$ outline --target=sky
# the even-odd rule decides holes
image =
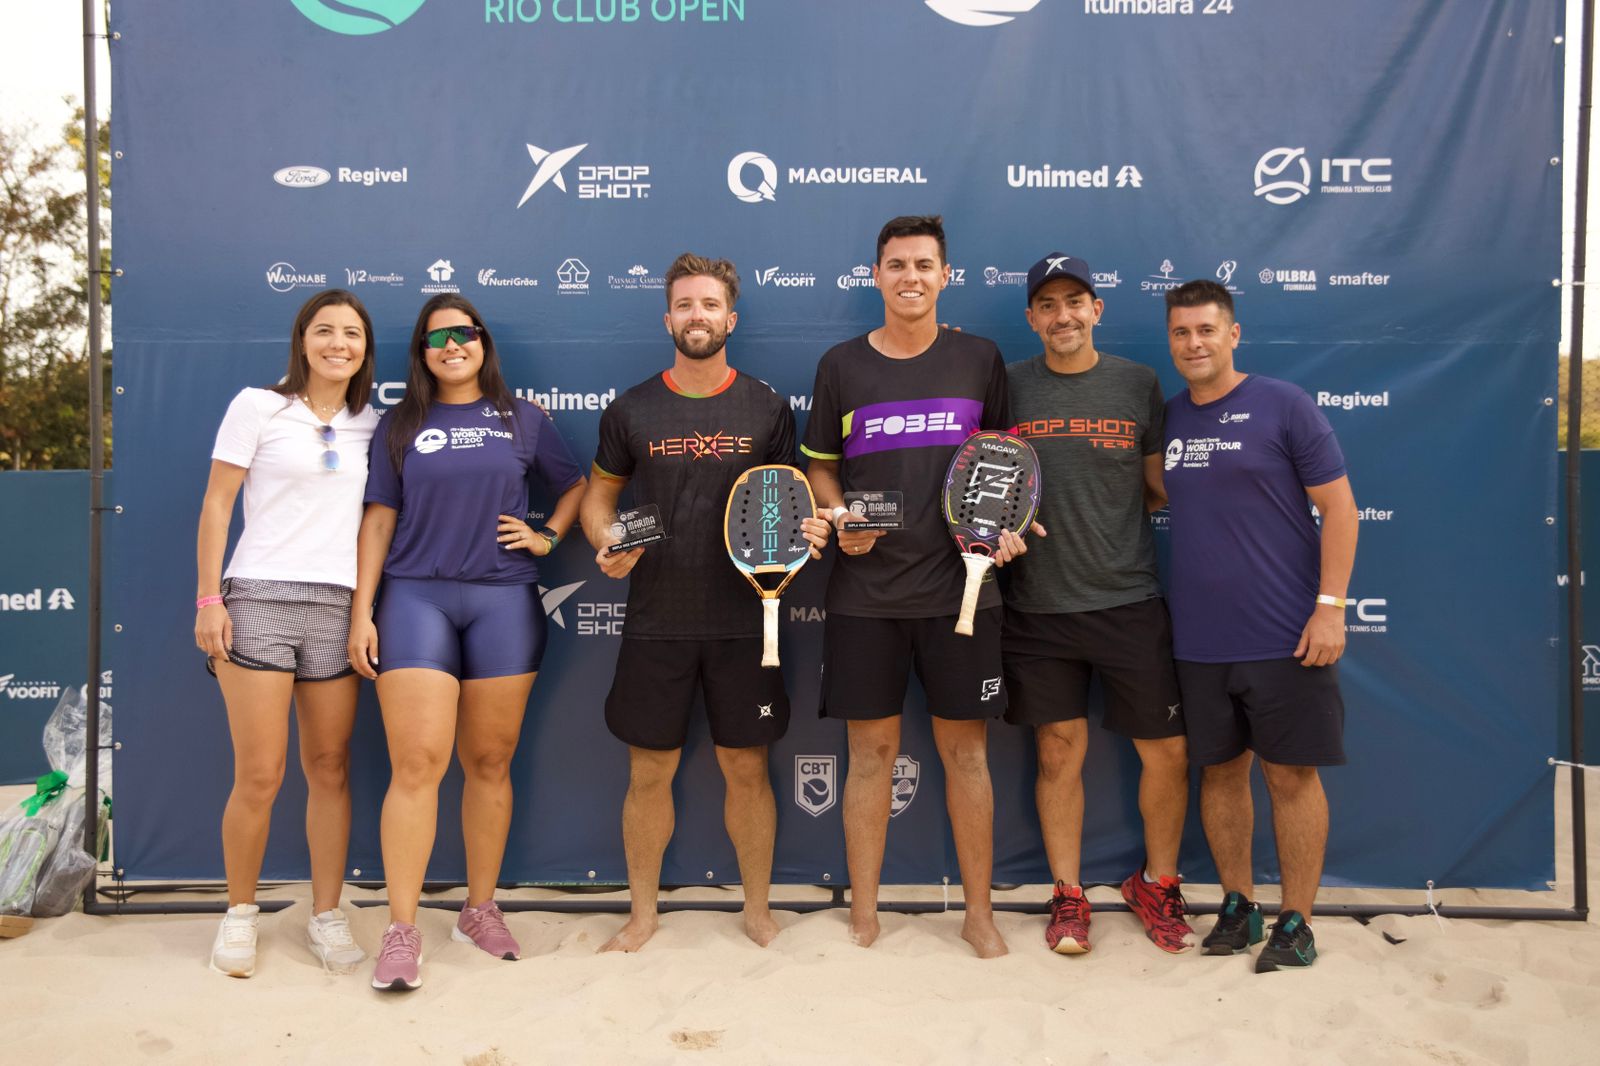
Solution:
[[[0,120],[10,125],[28,121],[42,132],[52,133],[70,118],[70,110],[61,98],[66,94],[82,100],[83,89],[81,2],[8,0],[0,4],[0,40],[13,44],[0,68]],[[1593,291],[1585,301],[1585,357],[1600,358],[1600,241],[1595,238],[1600,232],[1600,145],[1592,144],[1590,174],[1591,202],[1587,262],[1592,265]],[[1565,154],[1575,157],[1578,70],[1577,19],[1581,2],[1569,2],[1567,40],[1572,48],[1567,68],[1565,123]],[[1573,196],[1573,168],[1565,168],[1562,277],[1570,277],[1574,226],[1570,213]],[[97,97],[102,117],[109,113],[110,81],[104,40],[98,42]],[[1561,350],[1567,350],[1570,316],[1570,288],[1564,291]],[[96,22],[104,18],[102,0],[94,0]]]
[[[81,3],[65,0],[34,2],[8,0],[0,5],[0,40],[10,43],[4,63],[0,63],[0,115],[9,124],[29,120],[42,131],[52,131],[67,122],[72,113],[60,98],[69,94],[81,102],[84,94]],[[99,54],[97,96],[102,116],[108,113],[110,81],[104,40],[96,43]],[[96,22],[103,18],[103,5],[96,0]],[[102,24],[96,32],[106,32]]]

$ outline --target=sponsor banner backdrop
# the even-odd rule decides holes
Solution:
[[[280,377],[293,312],[317,288],[343,285],[362,295],[375,319],[380,408],[399,399],[411,320],[427,293],[459,289],[494,327],[511,386],[542,401],[581,460],[593,456],[600,412],[619,392],[670,364],[661,274],[683,249],[733,258],[744,280],[731,360],[787,397],[803,427],[820,352],[883,319],[872,274],[877,228],[900,212],[944,213],[952,273],[939,318],[997,340],[1011,361],[1039,351],[1023,317],[1025,270],[1052,249],[1087,258],[1106,306],[1098,347],[1156,366],[1170,395],[1179,385],[1166,350],[1161,295],[1186,279],[1211,277],[1234,291],[1244,332],[1239,366],[1304,386],[1340,434],[1363,517],[1345,681],[1351,765],[1324,775],[1336,812],[1326,871],[1339,884],[1541,886],[1553,873],[1549,772],[1557,681],[1553,436],[1559,257],[1561,5],[1555,0],[1492,5],[1468,18],[1442,0],[1263,3],[1243,0],[817,0],[379,0],[229,5],[183,1],[113,11],[118,199],[118,521],[110,584],[121,682],[118,861],[132,878],[220,876],[216,824],[231,775],[221,702],[190,645],[191,540],[214,428],[235,391]],[[545,882],[623,881],[619,818],[627,755],[601,722],[627,599],[574,537],[543,570],[552,639],[515,766],[518,808],[505,876]],[[780,882],[841,883],[845,730],[815,717],[826,563],[808,568],[784,598],[783,658],[796,710],[790,734],[772,750]],[[886,882],[956,880],[938,756],[914,688],[897,769]],[[1098,729],[1090,758],[1085,877],[1117,881],[1140,861],[1135,757]],[[702,725],[687,751],[667,882],[736,880],[720,817],[722,787]],[[1046,881],[1031,795],[1032,739],[1000,725],[993,730],[998,882]],[[388,775],[381,726],[369,691],[357,737],[352,868],[381,873],[375,819]],[[291,783],[265,865],[268,877],[306,875]],[[433,877],[462,876],[455,787],[447,781]],[[1183,862],[1191,877],[1212,876],[1195,814]],[[1260,817],[1261,877],[1271,878],[1269,819]]]
[[[1588,585],[1585,578],[1583,585],[1582,687],[1584,694],[1584,727],[1585,763],[1596,764],[1595,752],[1600,749],[1600,588]],[[1584,488],[1582,503],[1585,570],[1595,568],[1600,548],[1600,491],[1595,490],[1600,476],[1600,450],[1587,449],[1580,453]],[[1558,456],[1558,490],[1561,495],[1559,543],[1556,582],[1561,591],[1559,631],[1561,638],[1561,664],[1565,672],[1567,660],[1566,620],[1568,579],[1565,563],[1566,512],[1565,501],[1566,454],[1563,450]],[[1564,706],[1559,723],[1557,756],[1566,760],[1573,757]],[[1558,683],[1564,704],[1567,688],[1566,676],[1563,672]]]
[[[31,784],[50,769],[42,747],[42,730],[66,686],[84,685],[87,624],[89,478],[86,471],[0,473],[0,514],[11,519],[0,524],[0,784]],[[101,699],[112,701],[114,644],[102,639]],[[113,528],[108,516],[106,526],[108,540]],[[107,474],[108,499],[113,481]],[[102,635],[110,637],[108,621]]]

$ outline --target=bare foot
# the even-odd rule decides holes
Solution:
[[[878,937],[880,932],[880,927],[877,914],[875,910],[859,915],[852,911],[849,926],[849,933],[851,941],[861,947],[870,947]]]
[[[757,946],[766,947],[779,934],[780,928],[771,915],[770,910],[765,907],[756,910],[746,907],[743,915],[746,934]]]
[[[631,916],[626,925],[599,949],[600,953],[615,951],[632,952],[638,951],[654,934],[658,926],[658,917],[653,914],[648,916],[638,915]]]
[[[969,913],[964,922],[962,930],[962,938],[972,946],[977,956],[984,959],[1001,957],[1008,953],[1008,947],[993,921],[991,916],[985,915],[980,917]]]

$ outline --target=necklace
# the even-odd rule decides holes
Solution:
[[[343,405],[337,404],[326,406],[318,404],[308,395],[303,395],[301,398],[311,410],[326,421],[331,422]]]

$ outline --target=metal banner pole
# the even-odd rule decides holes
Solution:
[[[1566,473],[1569,673],[1569,723],[1571,752],[1571,815],[1573,838],[1574,912],[1587,916],[1587,876],[1585,794],[1583,732],[1582,550],[1581,477],[1586,248],[1593,66],[1594,0],[1584,0],[1580,17],[1581,60],[1577,133],[1577,162],[1574,247],[1566,441],[1567,469]]]

